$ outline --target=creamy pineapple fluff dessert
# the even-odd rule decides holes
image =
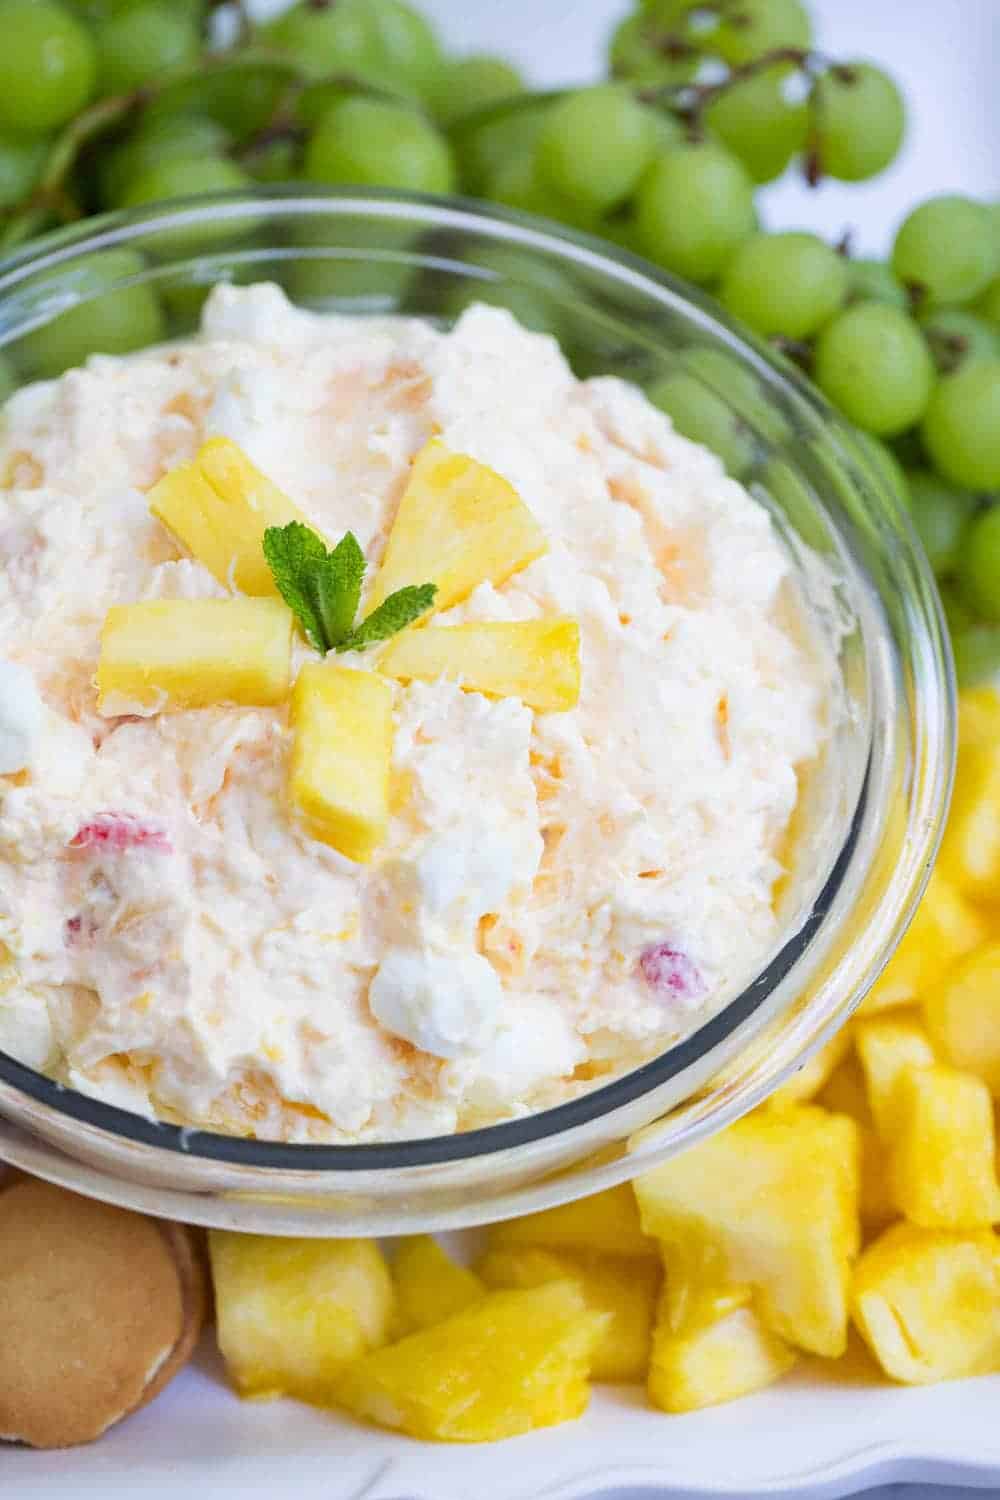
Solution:
[[[780,933],[774,897],[789,863],[789,822],[832,729],[834,674],[767,513],[633,388],[613,378],[576,381],[555,344],[493,308],[472,307],[447,334],[421,322],[307,315],[265,285],[213,292],[198,339],[124,358],[106,358],[16,394],[3,416],[0,512],[0,939],[0,1048],[75,1088],[140,1113],[259,1137],[340,1142],[451,1132],[557,1104],[660,1052],[726,1003],[757,970]]]

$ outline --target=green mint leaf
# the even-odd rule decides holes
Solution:
[[[432,606],[437,592],[437,587],[431,583],[418,586],[407,586],[388,596],[362,623],[357,629],[337,646],[337,651],[359,650],[375,643],[389,638],[409,625]]]
[[[327,554],[323,540],[306,525],[294,521],[283,527],[269,527],[264,531],[263,550],[279,593],[296,617],[308,641],[319,651],[324,653],[331,648],[326,640],[322,613],[317,603],[313,585],[314,572],[325,562]]]
[[[312,576],[310,593],[321,620],[327,650],[338,645],[351,634],[358,607],[366,566],[364,555],[354,535],[349,530],[334,549],[326,555]]]

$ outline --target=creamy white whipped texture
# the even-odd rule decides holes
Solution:
[[[419,321],[324,318],[293,309],[274,286],[214,291],[199,339],[125,359],[107,358],[15,395],[2,420],[0,513],[0,883],[0,1047],[86,1092],[151,1115],[288,1140],[373,1140],[452,1131],[555,1104],[660,1051],[739,991],[778,936],[773,900],[801,777],[818,763],[831,729],[832,670],[803,609],[791,562],[762,508],[634,389],[612,378],[577,382],[553,341],[524,331],[502,310],[472,308],[447,335]],[[548,535],[549,552],[498,588],[484,583],[440,623],[573,616],[581,626],[582,694],[575,710],[547,715],[443,683],[397,685],[389,835],[370,866],[358,866],[302,832],[286,805],[287,709],[218,709],[102,720],[93,685],[101,625],[109,605],[142,599],[219,597],[224,591],[149,514],[144,492],[213,433],[234,438],[332,541],[352,528],[375,571],[414,455],[431,435],[495,468],[513,484]],[[348,664],[377,671],[377,649]]]

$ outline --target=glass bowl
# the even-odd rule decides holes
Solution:
[[[7,381],[55,375],[93,351],[120,352],[192,331],[206,292],[216,281],[275,281],[302,305],[369,315],[402,312],[446,322],[477,298],[508,305],[527,325],[556,333],[578,375],[613,374],[681,396],[681,415],[767,507],[794,554],[820,556],[836,577],[840,672],[848,709],[809,809],[813,834],[782,903],[782,935],[747,988],[694,1033],[644,1065],[557,1107],[467,1133],[386,1143],[334,1146],[258,1141],[159,1123],[72,1091],[0,1052],[0,1157],[92,1195],[188,1221],[251,1230],[320,1235],[388,1234],[473,1225],[558,1203],[622,1181],[738,1117],[790,1076],[843,1023],[878,975],[910,919],[932,863],[945,815],[954,755],[954,685],[941,612],[930,572],[900,503],[859,438],[786,363],[730,326],[709,300],[624,252],[537,220],[468,202],[397,195],[270,189],[98,219],[38,241],[0,265],[0,362]]]

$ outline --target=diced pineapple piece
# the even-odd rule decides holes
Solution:
[[[673,1318],[666,1288],[662,1294],[654,1334],[646,1388],[652,1404],[669,1413],[687,1412],[733,1400],[774,1383],[792,1367],[798,1357],[792,1348],[764,1325],[753,1307],[751,1289],[730,1287],[688,1299],[688,1312],[679,1323]],[[667,1277],[673,1274],[668,1262]]]
[[[955,962],[986,939],[989,929],[984,918],[942,872],[934,871],[915,915],[896,952],[863,1004],[862,1010],[865,1014],[922,999],[931,987],[939,982]]]
[[[649,1356],[654,1309],[661,1276],[660,1266],[653,1261],[524,1247],[488,1251],[477,1268],[482,1279],[492,1287],[531,1287],[566,1279],[578,1288],[588,1309],[609,1315],[607,1330],[594,1351],[591,1370],[594,1381],[639,1381],[645,1377]]]
[[[493,1441],[572,1419],[585,1411],[589,1395],[587,1377],[590,1361],[606,1327],[606,1316],[588,1311],[577,1288],[563,1281],[532,1289],[493,1292],[457,1315],[362,1358],[345,1370],[336,1383],[337,1401],[359,1417],[419,1438],[447,1441]]]
[[[407,585],[436,584],[435,609],[445,610],[465,597],[484,580],[497,585],[547,551],[546,536],[513,487],[497,473],[467,456],[451,452],[440,439],[431,439],[415,458],[408,484],[401,499],[375,583],[370,608],[378,605],[390,594]]]
[[[401,1333],[413,1332],[435,1324],[459,1312],[486,1294],[486,1288],[482,1280],[470,1270],[454,1261],[429,1234],[404,1238],[399,1244],[392,1266],[397,1302],[397,1326]]]
[[[953,798],[937,867],[969,897],[988,901],[1000,899],[1000,742],[973,738],[960,742]]]
[[[307,663],[298,677],[292,697],[291,718],[294,735],[289,774],[289,795],[309,834],[357,862],[367,862],[384,837],[388,822],[390,769],[393,731],[391,687],[380,674]]]
[[[403,680],[433,681],[442,678],[458,681],[465,689],[499,697],[516,697],[540,712],[571,709],[579,699],[580,681],[579,625],[570,619],[515,622],[483,623],[405,631],[394,639],[379,659],[379,670],[388,676]]]
[[[807,1101],[813,1098],[824,1086],[831,1075],[846,1056],[852,1044],[851,1028],[847,1025],[839,1031],[804,1064],[789,1080],[771,1096],[769,1102],[772,1107]]]
[[[788,1341],[816,1353],[837,1357],[846,1345],[848,1265],[859,1244],[859,1146],[854,1122],[810,1106],[796,1105],[779,1110],[763,1109],[641,1176],[635,1184],[644,1230],[665,1242],[668,1265],[678,1253],[685,1265],[707,1264],[728,1283],[754,1286],[760,1315],[769,1329]]]
[[[852,1290],[852,1316],[858,1328],[885,1372],[900,1383],[921,1384],[1000,1370],[1000,1242],[990,1231],[962,1234],[924,1229],[900,1222],[864,1251],[855,1268]]]
[[[903,1068],[895,1088],[893,1132],[890,1145],[889,1180],[894,1200],[907,1219],[925,1228],[976,1229],[1000,1219],[1000,1194],[995,1167],[995,1137],[992,1102],[986,1086],[975,1076],[942,1066]]]
[[[935,1062],[934,1052],[918,1013],[911,1010],[895,1010],[861,1022],[856,1027],[856,1047],[865,1076],[870,1106],[876,1129],[883,1140],[890,1140],[894,1132],[896,1119],[895,1090],[899,1079],[906,1068],[929,1066]]]
[[[874,1127],[862,1070],[856,1056],[850,1055],[833,1073],[818,1097],[818,1102],[825,1108],[854,1120],[858,1130],[861,1166],[859,1207],[862,1225],[868,1235],[881,1232],[898,1214],[889,1185],[887,1151]]]
[[[225,438],[212,438],[201,447],[194,462],[168,472],[146,496],[151,510],[195,558],[205,566],[222,585],[255,596],[277,596],[278,591],[262,550],[264,530],[271,526],[281,527],[294,520],[308,524],[305,516],[283,492],[255,466],[236,444]]]
[[[110,608],[104,621],[97,674],[98,712],[109,717],[131,712],[163,712],[207,707],[221,704],[270,705],[281,702],[289,693],[293,617],[278,599],[155,600]]]
[[[393,1310],[393,1288],[389,1270],[374,1240],[326,1240],[268,1237],[211,1230],[208,1238],[215,1291],[218,1341],[230,1375],[238,1391],[245,1397],[268,1398],[289,1395],[318,1404],[330,1404],[332,1380],[342,1367],[387,1341]]]
[[[631,1185],[626,1183],[582,1199],[491,1226],[488,1232],[490,1249],[514,1246],[538,1246],[658,1259],[658,1250],[655,1242],[642,1233],[635,1196]]]
[[[931,1038],[945,1060],[982,1078],[995,1096],[1000,1096],[1000,943],[988,943],[969,954],[925,998],[924,1013]]]

